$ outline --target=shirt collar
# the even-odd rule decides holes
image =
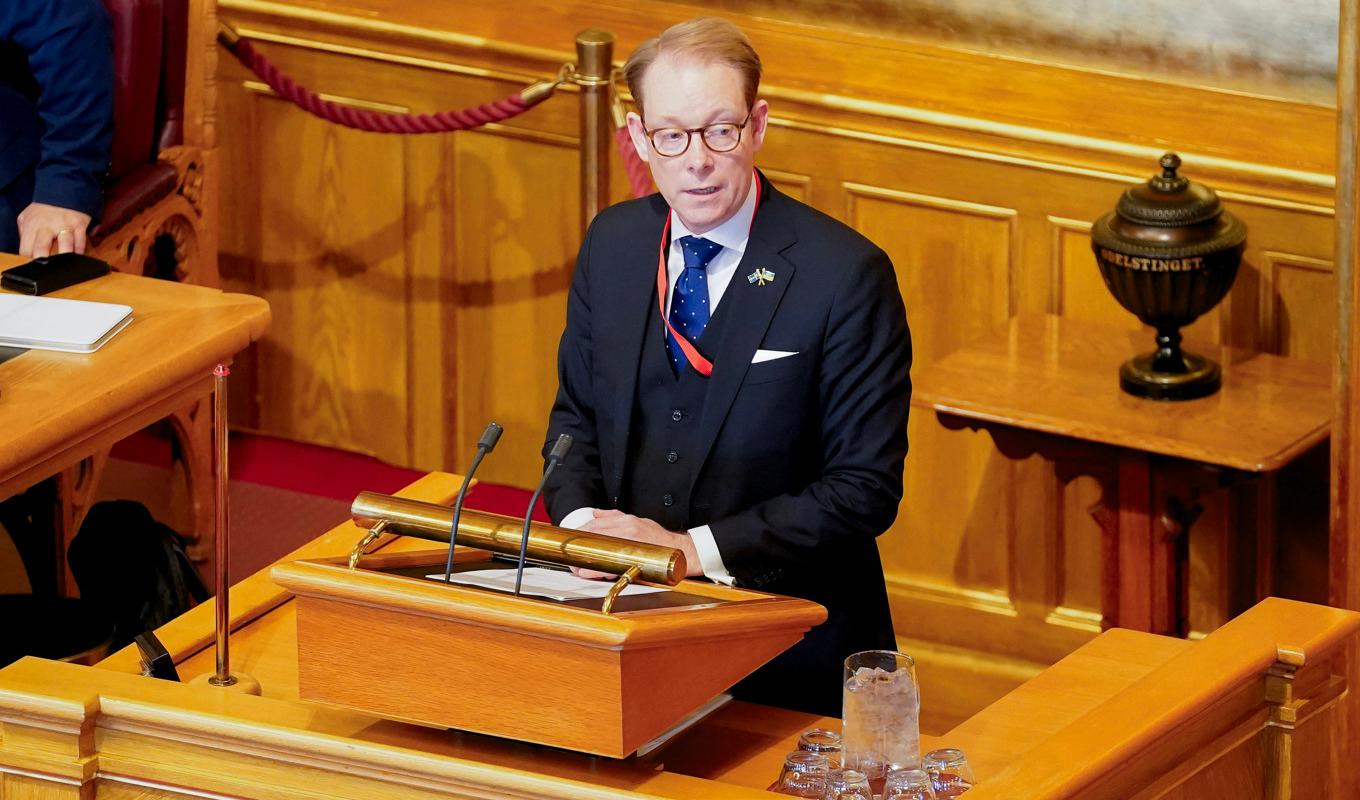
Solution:
[[[743,253],[748,242],[756,203],[756,181],[759,177],[753,176],[745,201],[733,216],[715,228],[703,234],[702,238],[712,241],[724,247]],[[672,234],[671,241],[675,244],[681,237],[693,235],[684,224],[676,212],[672,209],[670,213]]]

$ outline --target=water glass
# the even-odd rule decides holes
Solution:
[[[823,754],[827,759],[830,767],[837,768],[841,766],[842,754],[842,740],[840,734],[830,730],[818,728],[806,731],[799,737],[798,750]]]
[[[788,754],[774,791],[778,793],[795,797],[820,799],[824,797],[827,784],[828,765],[826,757],[821,754],[799,750]]]
[[[851,769],[832,769],[827,774],[826,791],[824,795],[824,800],[875,800],[875,796],[870,788],[867,776],[862,772]]]
[[[923,762],[924,769],[930,777],[938,800],[953,800],[973,786],[976,781],[972,770],[963,752],[955,748],[944,748],[927,752]]]
[[[889,772],[885,781],[884,791],[882,796],[883,800],[937,800],[930,776],[922,769],[906,769]]]
[[[881,781],[888,770],[920,768],[919,721],[920,703],[913,658],[897,651],[878,650],[856,653],[846,659],[844,670],[842,732],[843,766],[866,773],[871,781]]]

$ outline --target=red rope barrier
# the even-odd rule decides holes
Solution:
[[[627,127],[617,127],[615,133],[616,143],[626,172],[631,192],[636,199],[654,193],[654,189],[649,169],[639,156],[633,144]]]
[[[444,111],[432,114],[402,114],[360,109],[325,100],[316,93],[297,84],[261,54],[246,39],[238,39],[227,46],[238,60],[281,96],[303,109],[330,122],[363,131],[383,133],[441,133],[468,129],[504,120],[521,113],[531,106],[518,94],[463,110]]]
[[[326,100],[315,92],[299,85],[254,48],[252,44],[223,25],[219,32],[219,41],[245,66],[280,96],[312,114],[333,123],[367,132],[412,134],[423,133],[442,133],[468,129],[516,116],[551,95],[557,82],[544,81],[506,98],[463,110],[446,111],[433,114],[403,114],[360,109]],[[620,125],[614,134],[633,197],[642,197],[654,192],[649,170],[634,148],[626,125]],[[620,106],[616,110],[619,121],[623,118]]]

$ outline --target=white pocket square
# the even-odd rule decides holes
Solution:
[[[758,349],[753,356],[751,363],[755,364],[778,359],[784,358],[798,354],[798,351],[787,351]]]

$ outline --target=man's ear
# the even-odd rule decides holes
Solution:
[[[751,125],[753,149],[758,150],[762,144],[767,130],[769,107],[767,102],[763,99],[759,99],[753,106],[751,116]]]
[[[640,159],[645,163],[649,163],[651,154],[646,137],[646,134],[642,119],[638,113],[629,111],[626,117],[627,125],[632,143]]]

